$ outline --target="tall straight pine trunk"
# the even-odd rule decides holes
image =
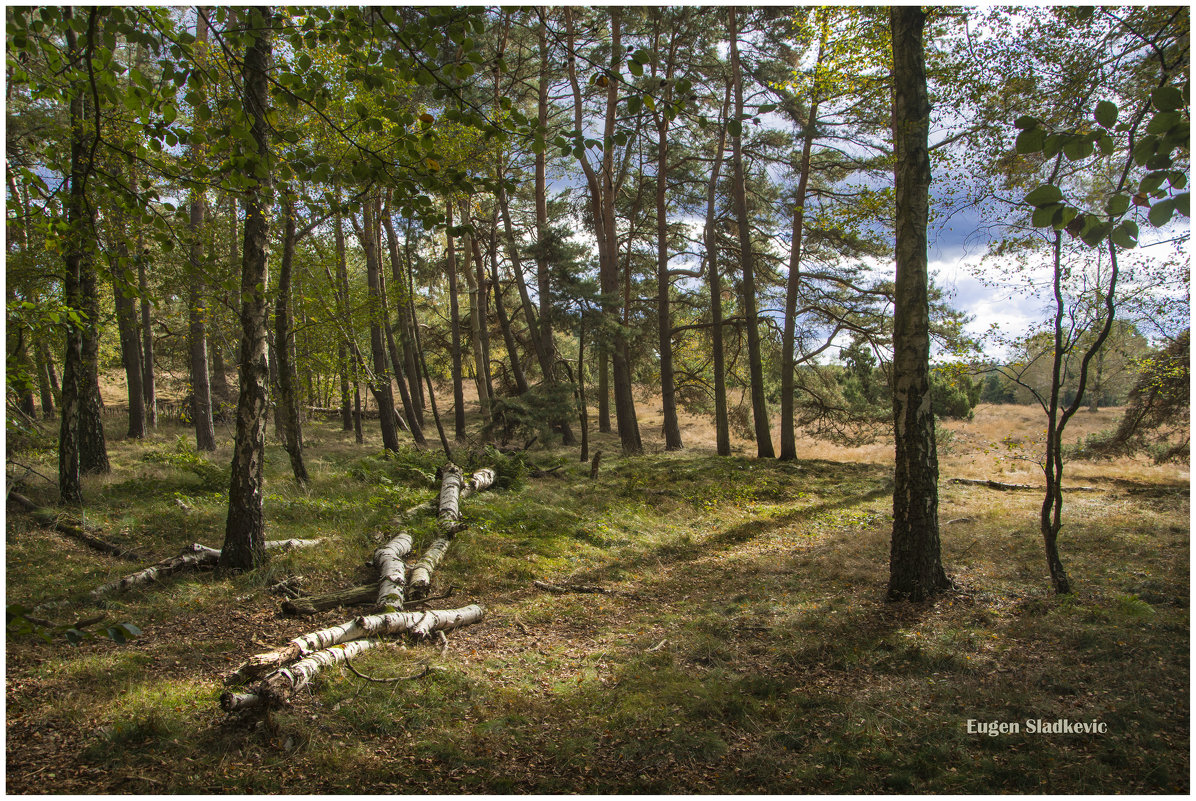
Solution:
[[[731,130],[733,151],[732,160],[733,171],[732,190],[738,226],[745,320],[747,331],[750,384],[753,418],[758,457],[770,459],[774,456],[767,405],[764,392],[763,369],[756,294],[754,253],[752,248],[750,218],[747,206],[741,130],[738,126]],[[735,107],[735,120],[743,120],[742,72],[738,53],[738,29],[736,8],[728,7],[731,75]]]

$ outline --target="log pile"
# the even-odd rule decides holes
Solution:
[[[404,559],[412,552],[412,536],[406,532],[398,532],[373,553],[372,562],[379,574],[379,582],[315,598],[292,599],[284,603],[284,611],[307,612],[339,603],[372,603],[394,611],[357,617],[338,625],[296,637],[281,648],[252,656],[226,679],[227,684],[246,687],[242,690],[230,689],[221,695],[221,707],[227,711],[270,709],[287,704],[297,691],[308,685],[321,669],[350,661],[353,657],[388,641],[382,638],[406,635],[419,640],[483,620],[484,607],[474,604],[451,610],[403,611],[409,595],[427,598],[433,574],[456,535],[466,528],[460,521],[460,500],[493,486],[497,473],[489,467],[475,472],[467,482],[461,469],[449,462],[441,471],[441,488],[438,500],[438,534],[410,572]]]

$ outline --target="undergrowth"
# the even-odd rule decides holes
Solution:
[[[392,454],[358,445],[332,426],[312,426],[311,483],[296,485],[281,447],[267,449],[267,536],[325,539],[321,546],[282,554],[253,574],[186,574],[112,599],[100,610],[83,599],[61,616],[102,613],[138,624],[144,635],[131,643],[8,643],[9,789],[78,792],[675,793],[1188,792],[1188,498],[1183,494],[1137,495],[1112,482],[1070,503],[1060,547],[1077,593],[1051,596],[1035,524],[1038,495],[943,484],[943,561],[959,588],[928,605],[885,604],[891,485],[886,464],[808,460],[787,463],[687,452],[606,459],[595,481],[573,451],[555,450],[506,455],[482,446],[455,454],[466,473],[487,465],[499,471],[499,485],[462,503],[465,524],[437,574],[434,593],[456,587],[450,604],[485,603],[487,621],[450,634],[447,649],[412,643],[369,651],[353,667],[374,678],[424,677],[387,684],[364,681],[346,670],[327,670],[289,707],[266,719],[238,719],[219,713],[220,676],[247,656],[308,630],[348,620],[358,610],[335,610],[305,621],[282,617],[271,585],[297,576],[308,593],[340,589],[374,579],[366,560],[405,510],[435,497],[442,453],[406,448]],[[112,442],[114,474],[86,480],[87,519],[109,537],[158,559],[195,540],[218,548],[223,538],[227,450],[199,455],[171,431],[145,443]],[[77,595],[130,568],[11,514],[8,524],[7,599],[32,605],[72,589]],[[968,722],[1040,719],[1102,720],[1108,732],[1101,736],[968,734]],[[607,594],[553,594],[536,589],[535,580],[604,586]],[[435,533],[427,514],[405,520],[419,550]]]

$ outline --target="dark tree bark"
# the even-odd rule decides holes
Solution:
[[[247,47],[242,70],[244,111],[250,122],[254,146],[246,172],[256,178],[244,194],[245,215],[241,281],[241,338],[239,358],[239,389],[228,513],[220,567],[247,570],[263,564],[266,559],[263,513],[263,471],[267,402],[268,370],[266,359],[268,256],[269,238],[268,217],[273,201],[273,173],[266,118],[269,108],[268,73],[272,52],[270,29],[272,15],[270,7],[257,7],[247,12],[251,40]]]
[[[476,294],[476,308],[478,316],[478,333],[482,372],[481,380],[486,390],[488,407],[485,415],[488,420],[491,414],[491,409],[495,396],[491,366],[491,356],[488,317],[489,307],[489,283],[480,245],[480,237],[470,237],[470,243],[474,261],[474,270],[471,291]]]
[[[36,373],[43,419],[51,419],[55,413],[55,405],[54,394],[50,380],[51,362],[48,345],[40,339],[35,340],[34,355]]]
[[[334,217],[334,235],[336,266],[336,294],[338,309],[346,334],[338,344],[338,363],[340,383],[342,424],[344,431],[349,431],[354,427],[349,378],[348,348],[346,343],[352,328],[349,311],[347,266],[345,252],[343,217],[340,207],[341,200],[340,187],[335,188],[335,202],[337,206]]]
[[[678,450],[683,447],[677,410],[672,348],[672,322],[670,306],[670,290],[667,206],[669,117],[658,110],[655,114],[657,131],[657,165],[655,203],[656,210],[657,258],[657,321],[664,431],[666,450]],[[672,92],[676,39],[673,39],[669,46],[664,77],[665,82],[661,100],[666,105],[672,102]]]
[[[189,278],[188,337],[191,390],[191,412],[195,433],[197,450],[214,452],[216,445],[212,408],[207,347],[206,316],[208,312],[205,302],[206,289],[202,267],[203,251],[202,235],[206,205],[203,190],[194,189],[191,196],[189,232],[190,237],[189,258],[191,274]],[[207,26],[201,13],[197,26],[197,42],[203,47],[208,37]],[[196,164],[202,160],[202,154],[197,147],[191,146],[191,161]]]
[[[415,348],[420,365],[421,372],[427,388],[427,398],[432,412],[433,418],[446,458],[451,461],[452,453],[437,407],[434,389],[423,351],[419,330],[419,325],[413,304],[410,309],[412,317],[412,324],[415,340]],[[414,282],[411,265],[408,261],[408,270],[409,286],[414,287]]]
[[[607,337],[602,336],[599,343],[598,366],[598,429],[600,433],[611,433],[610,400],[610,364]]]
[[[466,232],[463,236],[462,248],[463,270],[466,280],[469,303],[470,336],[475,366],[475,382],[483,421],[488,422],[491,418],[490,410],[493,391],[489,376],[488,355],[484,333],[483,312],[483,284],[479,284],[477,268],[481,266],[480,253],[472,253],[476,248],[476,239]],[[464,201],[462,209],[462,224],[469,224],[468,201]],[[476,255],[478,259],[477,267],[471,262],[471,255]]]
[[[604,148],[599,170],[595,170],[584,153],[579,160],[587,181],[599,253],[599,269],[603,316],[612,323],[619,319],[619,273],[615,211],[615,199],[618,188],[615,176],[613,147]],[[609,349],[612,365],[616,420],[623,452],[628,455],[641,454],[642,446],[635,408],[631,373],[625,334],[620,329],[614,336],[614,347]],[[573,43],[574,38],[572,10],[565,6],[569,78],[574,97],[574,121],[577,129],[584,130],[581,92],[577,77]],[[623,57],[621,8],[611,6],[611,73],[618,73]],[[619,81],[608,80],[604,129],[604,141],[613,141],[616,124]]]
[[[69,106],[71,162],[66,213],[69,231],[69,239],[64,255],[64,304],[67,309],[81,311],[83,306],[81,275],[86,217],[85,181],[90,168],[85,130],[85,109],[82,83],[77,81]],[[60,399],[61,421],[59,444],[59,492],[62,503],[82,504],[79,431],[80,385],[82,366],[82,322],[67,316]],[[67,24],[65,29],[68,61],[78,75],[81,57],[74,29],[71,24],[74,16],[71,7],[65,7],[63,13]]]
[[[799,179],[794,202],[789,273],[787,282],[782,347],[780,460],[796,460],[795,404],[794,391],[796,364],[795,353],[797,297],[800,286],[800,271],[803,246],[804,214],[809,181],[812,149],[818,119],[819,95],[817,85],[809,98],[810,105],[802,141],[802,153],[799,169]],[[822,63],[828,33],[823,27],[815,68],[816,76]]]
[[[769,416],[764,392],[763,371],[755,281],[755,268],[751,237],[750,219],[747,206],[743,161],[742,136],[732,131],[733,161],[733,182],[732,191],[737,219],[743,282],[744,307],[747,331],[749,368],[754,428],[759,458],[773,458],[774,452],[771,437]],[[736,8],[728,7],[731,74],[734,94],[735,120],[743,119],[742,73],[738,53],[738,30]]]
[[[363,224],[358,228],[355,218],[351,218],[365,254],[367,270],[367,285],[370,304],[370,333],[372,364],[372,374],[369,381],[371,391],[378,406],[383,445],[386,450],[397,451],[399,447],[395,414],[393,391],[383,332],[386,322],[384,318],[381,297],[381,273],[378,236],[379,230],[375,197],[368,197],[363,206]]]
[[[152,317],[147,271],[147,260],[139,234],[137,262],[138,282],[140,297],[142,373],[142,385],[146,418],[149,427],[156,428],[157,420],[156,397],[154,367],[154,348],[151,325]]]
[[[291,321],[291,301],[292,277],[296,232],[293,197],[289,194],[289,188],[284,185],[282,204],[284,223],[283,250],[280,263],[277,292],[275,302],[275,359],[277,366],[279,394],[276,407],[282,425],[283,443],[289,457],[295,479],[302,484],[307,484],[309,477],[304,463],[301,426],[295,382],[295,366],[291,358],[291,340],[293,336]]]
[[[938,469],[929,380],[929,318],[926,232],[931,174],[928,154],[929,110],[923,51],[924,13],[917,7],[893,7],[891,11],[892,41],[894,60],[894,97],[893,120],[896,161],[896,271],[894,327],[893,392],[896,451],[894,483],[894,510],[888,600],[923,601],[951,585],[941,565],[938,517]]]
[[[410,389],[410,363],[405,363],[405,354],[411,351],[406,334],[407,330],[405,308],[409,300],[406,296],[406,287],[394,227],[388,207],[382,215],[383,228],[386,234],[391,265],[391,274],[397,300],[396,324],[390,324],[391,316],[389,307],[384,308],[387,325],[387,343],[395,373],[396,380],[409,429],[417,445],[426,447],[427,441],[422,430],[423,421],[417,407],[417,402]],[[401,333],[403,349],[397,347],[394,335],[396,327]],[[388,293],[383,293],[383,302],[387,303]]]
[[[723,332],[721,273],[718,262],[716,219],[716,192],[726,144],[726,123],[732,90],[728,83],[720,116],[719,139],[711,174],[707,187],[707,205],[704,232],[705,255],[708,284],[711,301],[713,368],[717,454],[724,456],[730,456],[729,422],[727,405]]]
[[[453,225],[453,213],[451,201],[446,201],[446,219],[448,227],[447,237],[447,269],[449,286],[452,372],[454,407],[454,438],[460,444],[465,440],[465,416],[463,390],[461,341],[455,239],[451,232]]]
[[[528,391],[528,385],[510,319],[504,306],[502,286],[499,276],[499,265],[497,235],[497,208],[491,231],[491,279],[494,291],[495,308],[504,342],[511,365],[511,370],[517,394],[522,395]]]
[[[128,437],[133,438],[144,438],[146,431],[146,418],[144,390],[142,384],[141,344],[138,336],[136,313],[133,296],[135,291],[132,285],[132,266],[125,231],[125,214],[118,203],[114,209],[115,245],[116,260],[112,267],[111,275],[122,361],[126,377],[129,412]]]

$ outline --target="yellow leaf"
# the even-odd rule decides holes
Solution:
[[[426,162],[429,169],[434,172],[439,171],[440,167],[439,163],[434,159],[429,158]]]

